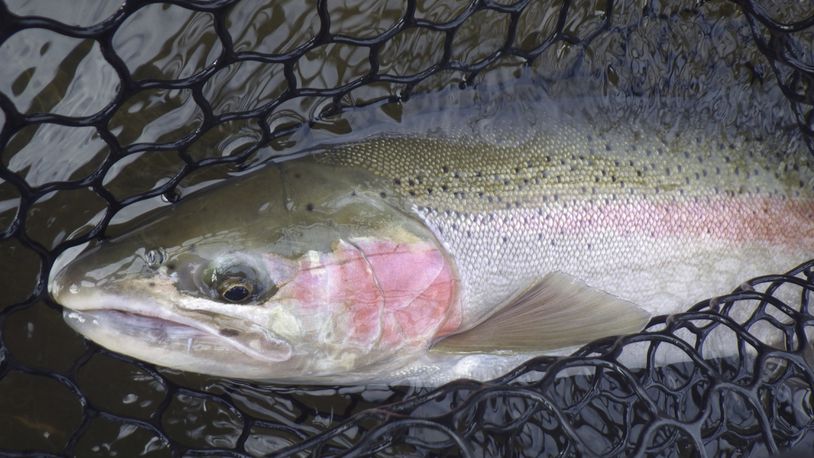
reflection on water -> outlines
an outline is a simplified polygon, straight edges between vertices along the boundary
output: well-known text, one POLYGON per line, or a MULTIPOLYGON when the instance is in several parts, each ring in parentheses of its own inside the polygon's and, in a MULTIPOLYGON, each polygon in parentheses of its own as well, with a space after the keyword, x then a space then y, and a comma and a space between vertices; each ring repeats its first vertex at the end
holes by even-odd
MULTIPOLYGON (((41 267, 51 249, 88 233, 105 215, 109 205, 97 190, 119 199, 160 188, 184 168, 220 158, 245 159, 244 165, 220 164, 198 168, 181 180, 176 191, 180 197, 258 164, 320 145, 359 139, 382 132, 419 133, 423 135, 476 135, 494 143, 519 141, 505 132, 535 128, 534 104, 543 83, 550 96, 580 98, 609 129, 633 116, 670 119, 671 113, 659 113, 648 97, 689 97, 697 102, 681 115, 769 132, 789 123, 787 104, 751 39, 745 19, 731 3, 707 1, 697 12, 665 4, 644 13, 638 2, 615 2, 612 25, 604 28, 608 2, 532 2, 517 15, 515 36, 507 34, 511 16, 493 9, 472 14, 459 29, 410 25, 379 47, 344 43, 321 44, 282 63, 279 55, 306 48, 321 32, 315 1, 236 2, 221 18, 236 53, 268 53, 266 60, 229 64, 203 84, 197 102, 191 89, 155 87, 127 93, 110 120, 91 127, 69 127, 48 122, 13 129, 0 161, 14 178, 0 180, 0 233, 9 229, 20 208, 27 218, 22 232, 40 248, 26 247, 15 238, 0 241, 0 322, 3 345, 0 358, 0 449, 61 452, 80 426, 84 414, 92 413, 72 447, 75 455, 171 456, 170 442, 193 448, 230 448, 240 442, 248 454, 262 455, 301 441, 367 408, 419 395, 409 388, 386 389, 283 387, 216 379, 155 368, 95 349, 63 325, 58 307, 35 300, 44 287, 41 267), (341 104, 368 102, 398 94, 412 99, 325 117, 337 105, 334 96, 298 94, 275 105, 286 89, 337 88, 370 75, 372 52, 379 76, 409 77, 435 68, 448 53, 454 64, 481 63, 508 42, 520 54, 552 45, 531 63, 520 56, 502 55, 475 77, 450 67, 423 81, 377 82, 341 95, 341 104), (93 177, 95 188, 53 189, 33 197, 22 189, 93 177), (210 103, 216 115, 259 110, 256 117, 222 123, 205 119, 200 103, 210 103), (139 143, 167 143, 191 135, 201 135, 183 151, 138 147, 139 143), (460 82, 481 83, 491 91, 457 90, 460 82), (514 80, 520 64, 528 64, 528 79, 514 80), (565 5, 571 5, 558 35, 558 20, 565 5), (19 366, 34 368, 44 373, 23 373, 19 366), (84 407, 71 382, 90 404, 84 407), (286 134, 266 144, 270 133, 286 134), (67 377, 65 384, 48 373, 67 377)), ((47 112, 72 116, 93 116, 113 101, 123 84, 95 41, 69 37, 35 27, 14 34, 0 45, 0 89, 20 113, 47 112)), ((135 80, 187 78, 208 71, 226 46, 215 32, 215 14, 153 3, 130 15, 113 34, 113 48, 135 80)), ((327 2, 331 33, 360 37, 376 37, 398 24, 406 10, 403 2, 327 2)), ((37 14, 70 24, 95 25, 114 13, 119 3, 88 0, 66 3, 6 1, 15 14, 37 14)), ((711 431, 733 418, 744 433, 723 439, 734 450, 756 440, 753 411, 735 396, 720 396, 719 405, 729 409, 708 419, 702 427, 711 431)), ((567 440, 551 418, 542 415, 517 434, 515 449, 561 449, 567 440)), ((416 2, 415 21, 443 25, 472 10, 466 1, 425 0, 416 2)), ((609 396, 585 408, 580 433, 598 443, 615 442, 621 432, 612 429, 591 438, 601 427, 589 423, 604 415, 620 416, 619 404, 609 396)), ((118 210, 106 232, 110 236, 132 228, 132 218, 168 203, 158 195, 118 210)), ((531 409, 529 400, 492 398, 479 411, 501 425, 531 409)), ((665 391, 661 408, 692 418, 698 407, 665 391)), ((811 401, 790 388, 785 415, 790 426, 811 401)), ((589 379, 555 386, 574 399, 595 388, 589 379)), ((462 399, 443 398, 424 403, 421 412, 429 416, 462 399)), ((353 430, 335 441, 353 444, 353 430)), ((428 442, 437 439, 429 429, 420 430, 428 442)), ((665 386, 688 379, 679 372, 665 386)), ((486 444, 484 450, 504 450, 500 444, 486 444)), ((9 118, 0 111, 0 126, 9 118)), ((668 427, 658 437, 672 435, 668 427)))
POLYGON ((105 188, 118 200, 123 200, 159 187, 177 175, 183 168, 185 164, 176 151, 146 151, 129 155, 114 163, 107 171, 102 182, 105 188))
POLYGON ((298 60, 294 72, 297 78, 297 86, 312 89, 324 89, 344 86, 364 76, 370 71, 369 60, 369 51, 365 48, 351 45, 339 44, 328 44, 311 50, 298 60), (336 62, 342 62, 342 66, 337 66, 336 62))
POLYGON ((13 223, 18 213, 21 201, 20 194, 16 187, 4 180, 0 180, 0 234, 11 229, 10 225, 13 223))
POLYGON ((451 22, 462 15, 467 9, 471 8, 471 3, 465 2, 460 2, 445 0, 417 0, 416 4, 415 18, 418 20, 425 20, 437 24, 443 24, 451 22))
POLYGON ((483 10, 476 13, 456 31, 452 46, 452 57, 454 61, 472 65, 478 63, 499 50, 504 43, 506 37, 500 34, 484 34, 482 30, 507 30, 510 22, 510 16, 491 10, 483 10))
POLYGON ((143 7, 127 18, 117 30, 113 37, 113 47, 135 80, 156 79, 165 80, 186 78, 211 65, 223 49, 214 29, 214 17, 211 13, 197 12, 174 5, 162 4, 151 4, 143 7), (149 28, 145 28, 145 24, 150 24, 149 28))
POLYGON ((22 16, 30 15, 44 17, 69 25, 75 25, 85 27, 99 23, 114 14, 120 6, 119 2, 113 2, 105 0, 74 0, 67 2, 33 1, 29 0, 3 0, 10 12, 22 16))
POLYGON ((4 150, 2 158, 5 166, 11 171, 21 176, 30 186, 35 187, 54 182, 81 180, 97 170, 109 154, 109 147, 101 138, 98 132, 93 127, 77 127, 46 123, 36 125, 29 125, 20 130, 12 137, 4 150), (65 151, 73 153, 66 156, 65 151))
POLYGON ((228 13, 226 17, 226 24, 236 52, 251 52, 271 54, 281 54, 289 52, 304 45, 316 36, 319 31, 320 25, 315 0, 283 0, 271 2, 239 2, 228 13))
POLYGON ((95 114, 111 102, 120 86, 120 82, 114 70, 101 55, 99 45, 93 41, 67 37, 45 29, 26 29, 13 35, 0 45, 0 60, 4 63, 0 68, 0 91, 12 100, 17 110, 23 113, 47 112, 67 116, 89 116, 95 114))
POLYGON ((408 28, 385 43, 380 53, 379 63, 381 72, 388 75, 399 76, 410 76, 419 74, 440 63, 444 52, 443 44, 445 36, 443 32, 424 28, 408 28))
POLYGON ((170 143, 193 133, 201 124, 203 120, 203 115, 199 107, 195 102, 189 89, 146 89, 135 94, 126 100, 118 109, 111 119, 108 125, 110 130, 116 137, 119 144, 125 146, 137 143, 170 143))
POLYGON ((210 129, 190 146, 187 152, 191 159, 197 163, 209 158, 226 157, 239 157, 249 152, 252 146, 259 144, 262 140, 263 134, 262 128, 256 120, 251 119, 241 120, 229 121, 217 125, 210 129))
POLYGON ((262 107, 277 99, 286 89, 287 85, 283 75, 283 64, 272 64, 250 61, 245 61, 233 64, 221 70, 208 79, 203 89, 204 95, 210 103, 215 114, 243 112, 251 111, 262 107))
POLYGON ((360 38, 372 38, 385 32, 394 26, 403 15, 407 5, 403 1, 397 0, 345 0, 340 8, 333 8, 329 10, 331 24, 330 33, 360 38))
POLYGON ((87 233, 102 220, 107 210, 107 202, 100 197, 90 188, 79 188, 70 190, 56 191, 45 194, 32 204, 28 211, 26 225, 26 234, 35 241, 48 249, 52 249, 64 242, 78 238, 87 233), (82 202, 81 206, 77 208, 77 202, 82 202))

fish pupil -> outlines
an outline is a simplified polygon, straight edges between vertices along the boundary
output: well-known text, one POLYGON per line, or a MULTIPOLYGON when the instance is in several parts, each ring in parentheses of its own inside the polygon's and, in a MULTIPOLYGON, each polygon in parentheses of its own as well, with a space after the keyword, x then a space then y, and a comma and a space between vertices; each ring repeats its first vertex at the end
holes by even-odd
POLYGON ((223 291, 222 296, 225 299, 231 302, 241 302, 246 300, 250 296, 251 292, 249 288, 244 285, 240 284, 235 284, 228 287, 223 291))

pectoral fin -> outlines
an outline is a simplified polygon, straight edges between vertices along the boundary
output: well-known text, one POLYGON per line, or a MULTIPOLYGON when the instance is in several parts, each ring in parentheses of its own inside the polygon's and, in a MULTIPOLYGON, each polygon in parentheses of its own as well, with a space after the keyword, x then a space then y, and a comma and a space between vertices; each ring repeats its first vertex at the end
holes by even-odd
POLYGON ((636 305, 589 286, 583 282, 566 274, 555 272, 547 275, 540 281, 514 297, 503 307, 484 321, 469 330, 442 339, 432 347, 432 351, 459 353, 486 353, 506 351, 527 352, 550 350, 583 344, 602 337, 632 333, 642 330, 650 318, 650 314, 636 305))

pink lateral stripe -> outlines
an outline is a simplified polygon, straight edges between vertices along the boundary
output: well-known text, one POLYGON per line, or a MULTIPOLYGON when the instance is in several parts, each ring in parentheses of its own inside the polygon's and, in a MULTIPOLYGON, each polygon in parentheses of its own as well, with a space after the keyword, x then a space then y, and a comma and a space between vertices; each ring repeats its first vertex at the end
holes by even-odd
POLYGON ((617 233, 656 238, 679 237, 696 237, 737 242, 764 241, 783 247, 799 247, 800 243, 814 243, 814 200, 771 197, 738 196, 734 197, 687 198, 677 201, 656 201, 640 198, 606 205, 581 203, 550 210, 538 231, 551 233, 582 234, 605 230, 617 233))

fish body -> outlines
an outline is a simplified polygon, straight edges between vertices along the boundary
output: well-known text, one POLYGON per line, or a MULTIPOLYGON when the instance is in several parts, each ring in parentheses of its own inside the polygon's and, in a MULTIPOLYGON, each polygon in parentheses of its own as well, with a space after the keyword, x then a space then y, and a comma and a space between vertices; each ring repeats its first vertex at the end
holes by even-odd
POLYGON ((478 321, 516 292, 552 271, 566 272, 603 291, 631 301, 654 313, 672 313, 703 299, 728 292, 746 279, 767 272, 784 271, 814 256, 814 177, 807 151, 790 152, 781 145, 746 139, 724 144, 690 132, 668 143, 635 132, 602 134, 560 123, 520 146, 495 146, 462 139, 457 141, 407 138, 382 138, 318 157, 321 162, 370 170, 378 176, 392 177, 392 189, 409 202, 410 210, 432 230, 458 268, 465 297, 464 328, 478 321))
POLYGON ((642 328, 650 315, 675 312, 705 298, 725 293, 753 275, 786 270, 814 256, 814 174, 806 152, 783 143, 741 136, 727 141, 689 129, 665 139, 627 125, 603 132, 589 123, 565 117, 547 123, 525 141, 498 145, 473 138, 376 137, 272 166, 187 200, 158 215, 134 233, 92 245, 70 263, 60 263, 50 278, 51 295, 66 307, 65 318, 77 331, 115 350, 170 367, 225 376, 291 383, 439 383, 456 377, 490 378, 528 356, 642 328))

